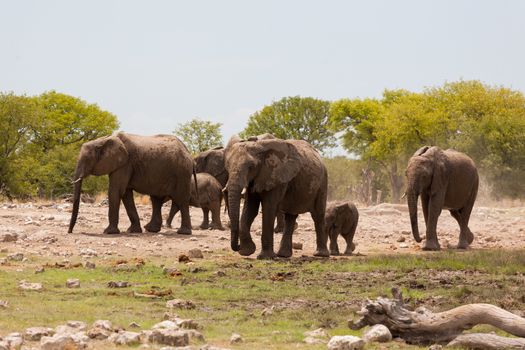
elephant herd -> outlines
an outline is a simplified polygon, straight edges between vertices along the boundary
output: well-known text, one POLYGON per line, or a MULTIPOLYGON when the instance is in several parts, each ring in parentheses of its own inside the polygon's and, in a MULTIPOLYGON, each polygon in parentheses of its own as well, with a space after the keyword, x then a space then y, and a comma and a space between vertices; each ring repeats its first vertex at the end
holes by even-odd
MULTIPOLYGON (((320 155, 307 141, 278 139, 269 133, 244 139, 235 136, 231 138, 225 148, 219 147, 200 153, 193 160, 185 145, 176 137, 171 135, 141 136, 121 132, 114 135, 101 138, 82 144, 75 171, 73 208, 68 233, 72 232, 78 215, 82 182, 88 175, 109 175, 108 201, 109 205, 108 214, 109 223, 103 232, 107 234, 119 233, 118 223, 121 200, 131 223, 126 232, 139 234, 142 230, 133 195, 133 191, 150 196, 152 205, 151 220, 143 227, 150 232, 159 232, 162 225, 161 209, 164 202, 171 200, 171 209, 166 224, 170 227, 175 213, 181 211, 181 224, 176 233, 192 234, 189 206, 202 207, 203 221, 199 228, 223 229, 220 217, 221 200, 225 202, 230 220, 231 248, 244 256, 252 255, 257 248, 250 234, 252 222, 262 210, 261 250, 257 258, 292 257, 292 237, 298 215, 309 211, 315 226, 316 238, 315 256, 340 255, 337 239, 340 234, 346 241, 345 255, 350 255, 355 247, 353 240, 359 216, 356 206, 349 202, 327 203, 328 174, 320 155), (277 230, 283 232, 278 251, 274 252, 274 234, 277 230), (241 197, 244 201, 241 212, 241 197), (211 211, 211 224, 208 218, 211 211)), ((442 209, 448 209, 460 226, 458 248, 465 249, 475 238, 467 225, 478 190, 478 176, 476 166, 468 156, 453 150, 444 151, 436 147, 425 146, 418 150, 409 160, 406 172, 407 180, 406 194, 414 239, 420 243, 417 219, 417 202, 420 195, 426 227, 425 250, 440 250, 436 232, 437 221, 442 209)))

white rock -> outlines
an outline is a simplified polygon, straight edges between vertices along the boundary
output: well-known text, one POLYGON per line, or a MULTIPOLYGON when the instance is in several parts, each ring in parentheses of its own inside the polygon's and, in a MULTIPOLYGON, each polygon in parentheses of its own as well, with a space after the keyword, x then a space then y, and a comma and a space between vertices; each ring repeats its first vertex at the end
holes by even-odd
POLYGON ((42 288, 43 288, 41 283, 31 283, 24 280, 21 280, 19 283, 19 288, 25 290, 37 290, 35 291, 42 290, 42 288))
POLYGON ((71 321, 67 321, 66 325, 79 331, 82 331, 87 329, 87 325, 86 323, 82 321, 70 320, 71 321))
POLYGON ((392 335, 388 328, 385 326, 381 324, 376 324, 365 331, 363 338, 365 342, 388 342, 392 340, 392 335))
POLYGON ((80 251, 80 255, 83 256, 97 256, 98 254, 96 250, 89 248, 82 248, 80 251))
POLYGON ((335 336, 331 338, 327 345, 329 350, 356 350, 363 349, 365 342, 361 338, 354 336, 346 335, 348 336, 335 336))
POLYGON ((154 329, 175 329, 173 330, 179 329, 179 327, 176 322, 170 320, 166 320, 156 324, 151 328, 154 329))
POLYGON ((85 338, 71 334, 56 334, 51 337, 42 337, 40 341, 40 350, 54 350, 77 349, 85 349, 88 345, 85 338))
POLYGON ((15 253, 7 255, 7 259, 13 261, 22 261, 24 258, 24 254, 22 253, 15 253))
POLYGON ((52 328, 44 327, 31 327, 26 329, 23 336, 25 340, 32 341, 38 341, 44 336, 51 336, 54 334, 54 330, 52 328))
POLYGON ((112 342, 117 345, 130 345, 139 344, 140 342, 140 333, 135 332, 123 331, 121 332, 112 334, 108 339, 111 343, 112 342))
POLYGON ((243 342, 243 338, 239 334, 235 333, 233 333, 230 338, 230 344, 236 344, 241 343, 243 342))
POLYGON ((309 337, 306 337, 302 340, 307 344, 315 345, 318 344, 325 344, 326 342, 325 340, 318 338, 307 336, 309 337))
POLYGON ((66 282, 66 287, 69 288, 80 288, 80 283, 79 279, 68 279, 66 282))
POLYGON ((111 322, 108 320, 98 320, 94 322, 92 326, 94 328, 99 328, 111 331, 113 330, 113 326, 111 322))
POLYGON ((6 345, 7 350, 16 350, 20 349, 24 342, 23 339, 22 334, 18 333, 11 333, 4 337, 3 336, 3 341, 6 345))
POLYGON ((166 303, 166 307, 169 308, 192 309, 196 307, 195 306, 192 302, 188 300, 176 299, 171 299, 173 300, 168 300, 166 303))
POLYGON ((197 329, 200 327, 198 323, 194 320, 193 319, 189 319, 173 318, 172 321, 174 321, 177 325, 179 328, 190 329, 197 329))

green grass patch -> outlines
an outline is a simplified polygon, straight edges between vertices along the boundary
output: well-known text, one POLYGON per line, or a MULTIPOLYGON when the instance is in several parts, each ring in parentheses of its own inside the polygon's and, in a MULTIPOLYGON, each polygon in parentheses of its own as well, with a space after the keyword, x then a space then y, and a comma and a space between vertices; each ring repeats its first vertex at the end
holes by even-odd
MULTIPOLYGON (((190 265, 177 263, 173 265, 181 272, 180 276, 171 277, 163 273, 162 264, 171 265, 166 261, 146 261, 145 265, 131 271, 116 271, 114 262, 99 260, 95 269, 46 267, 44 273, 34 274, 35 267, 43 262, 32 256, 26 263, 17 262, 0 268, 0 300, 8 300, 9 306, 0 310, 0 335, 12 331, 21 331, 30 326, 55 326, 69 320, 79 320, 90 323, 98 319, 109 319, 116 325, 126 327, 133 321, 145 329, 162 320, 167 300, 176 298, 192 300, 196 305, 196 309, 175 311, 180 317, 196 319, 203 327, 203 333, 209 343, 226 346, 232 332, 241 333, 246 342, 233 348, 258 348, 281 349, 293 347, 301 349, 324 349, 325 345, 307 345, 302 342, 304 331, 325 327, 331 335, 361 335, 361 331, 351 331, 347 326, 348 319, 353 318, 364 299, 390 295, 390 289, 394 286, 401 287, 408 303, 414 306, 423 305, 437 311, 472 302, 492 303, 510 310, 525 308, 522 286, 525 269, 525 251, 449 251, 411 255, 392 255, 330 259, 296 258, 288 260, 260 261, 229 255, 211 260, 196 261, 190 265), (19 280, 43 283, 43 291, 21 291, 18 286, 19 280), (148 293, 152 290, 171 294, 155 299, 136 297, 135 293, 148 293), (108 281, 128 281, 132 287, 117 289, 108 287, 108 281), (66 288, 67 278, 79 278, 81 285, 79 289, 66 288)), ((407 348, 407 344, 392 343, 387 345, 388 349, 407 348)))

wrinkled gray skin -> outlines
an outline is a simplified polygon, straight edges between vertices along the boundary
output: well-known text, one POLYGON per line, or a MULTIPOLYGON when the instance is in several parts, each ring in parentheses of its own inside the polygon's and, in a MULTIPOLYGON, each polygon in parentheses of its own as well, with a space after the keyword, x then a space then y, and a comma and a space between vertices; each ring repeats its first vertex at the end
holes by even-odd
POLYGON ((358 211, 354 203, 341 201, 342 202, 331 202, 327 204, 325 215, 325 229, 330 239, 330 255, 340 255, 337 240, 339 234, 346 240, 346 249, 343 255, 351 255, 355 248, 353 241, 357 226, 359 217, 358 211))
MULTIPOLYGON (((217 147, 200 153, 195 157, 196 171, 198 173, 208 173, 215 177, 220 183, 223 189, 225 188, 228 178, 228 173, 225 167, 224 154, 225 156, 225 148, 221 147, 217 147)), ((275 227, 275 232, 283 232, 284 228, 284 214, 278 212, 277 219, 277 223, 275 227)), ((250 137, 248 140, 254 141, 268 139, 276 139, 273 135, 269 133, 259 135, 250 137)), ((227 198, 225 198, 225 203, 227 208, 227 198)))
POLYGON ((275 257, 274 246, 274 224, 276 215, 280 210, 285 216, 284 232, 277 256, 289 258, 292 254, 292 235, 297 216, 301 213, 310 212, 315 225, 317 247, 314 256, 329 256, 327 245, 327 237, 324 227, 324 217, 326 205, 327 185, 327 172, 319 154, 311 145, 304 141, 275 139, 252 141, 244 141, 235 136, 229 141, 225 154, 226 168, 229 174, 229 178, 226 188, 228 194, 229 214, 231 225, 231 248, 244 256, 252 255, 257 249, 250 235, 250 228, 262 204, 262 247, 258 259, 270 259, 275 257), (245 200, 240 220, 240 199, 242 189, 246 189, 245 200))
POLYGON ((118 224, 120 203, 122 199, 131 224, 127 231, 136 233, 142 231, 133 196, 133 191, 151 196, 153 211, 150 222, 143 227, 149 232, 159 232, 162 225, 161 208, 164 198, 168 197, 174 201, 181 211, 182 219, 178 233, 185 234, 191 234, 191 221, 189 213, 190 186, 193 169, 193 160, 185 145, 177 137, 170 135, 142 136, 119 132, 115 135, 100 138, 83 144, 80 151, 74 176, 74 205, 68 232, 72 233, 78 214, 82 180, 89 175, 109 175, 109 186, 108 190, 109 208, 108 212, 109 224, 103 232, 109 234, 119 233, 118 224))
MULTIPOLYGON (((223 196, 222 189, 223 188, 217 179, 208 173, 197 173, 196 176, 197 181, 198 195, 194 186, 191 186, 190 205, 201 208, 203 212, 203 221, 200 226, 201 229, 213 229, 224 230, 220 217, 220 211, 221 201, 223 196), (209 214, 210 210, 212 214, 212 221, 210 226, 209 219, 209 214)), ((178 211, 178 207, 172 203, 169 215, 166 222, 166 226, 171 228, 171 224, 174 217, 178 211)))
POLYGON ((440 250, 436 231, 438 219, 442 209, 448 209, 460 226, 458 249, 466 249, 472 243, 474 236, 468 226, 470 215, 477 195, 479 179, 476 166, 470 157, 464 154, 450 149, 444 151, 436 147, 425 146, 419 149, 409 160, 406 172, 407 180, 407 187, 406 194, 409 210, 413 236, 417 242, 422 242, 418 231, 417 208, 418 196, 421 196, 422 208, 426 225, 426 240, 422 250, 440 250))

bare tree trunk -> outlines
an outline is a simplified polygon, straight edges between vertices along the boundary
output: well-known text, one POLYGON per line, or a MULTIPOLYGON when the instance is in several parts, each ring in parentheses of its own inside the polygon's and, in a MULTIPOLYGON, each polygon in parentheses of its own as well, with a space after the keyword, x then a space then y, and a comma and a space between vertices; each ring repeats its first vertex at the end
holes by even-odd
MULTIPOLYGON (((447 343, 456 339, 462 332, 480 324, 486 324, 491 325, 519 337, 525 337, 525 319, 493 305, 489 304, 469 304, 439 313, 434 313, 424 308, 419 308, 415 311, 407 309, 402 300, 401 292, 394 287, 392 291, 395 299, 378 298, 374 301, 368 300, 359 313, 362 318, 349 326, 354 329, 359 329, 369 325, 382 324, 389 328, 393 336, 401 337, 409 343, 420 344, 447 343)), ((457 340, 467 342, 470 338, 463 337, 457 340)), ((505 337, 501 337, 497 341, 504 341, 505 337)), ((496 342, 495 338, 490 341, 496 342)), ((513 340, 514 338, 507 338, 513 340)))

